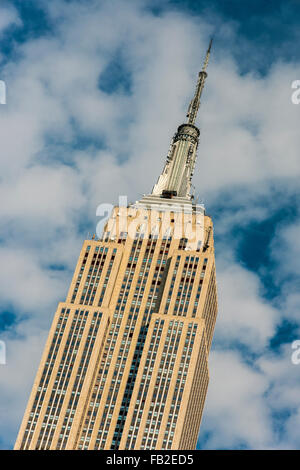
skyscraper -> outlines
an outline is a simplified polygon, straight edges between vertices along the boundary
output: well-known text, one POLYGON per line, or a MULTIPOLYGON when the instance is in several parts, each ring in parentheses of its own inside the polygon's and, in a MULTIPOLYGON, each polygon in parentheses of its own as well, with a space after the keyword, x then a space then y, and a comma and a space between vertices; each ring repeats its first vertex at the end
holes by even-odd
POLYGON ((20 449, 195 449, 209 380, 208 359, 217 312, 217 299, 212 221, 201 204, 196 204, 191 193, 191 180, 194 169, 200 131, 195 125, 210 52, 210 44, 187 115, 187 122, 179 126, 171 144, 164 168, 151 193, 133 204, 120 204, 114 208, 101 236, 84 241, 66 300, 58 305, 15 446, 20 449))

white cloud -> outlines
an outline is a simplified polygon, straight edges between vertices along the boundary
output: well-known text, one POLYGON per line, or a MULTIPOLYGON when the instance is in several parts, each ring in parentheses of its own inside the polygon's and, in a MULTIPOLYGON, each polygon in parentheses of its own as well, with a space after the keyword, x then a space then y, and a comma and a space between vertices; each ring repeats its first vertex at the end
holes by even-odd
POLYGON ((3 449, 11 448, 16 438, 21 419, 22 419, 33 382, 35 373, 39 364, 42 349, 47 337, 44 330, 34 328, 29 331, 22 332, 22 337, 15 339, 6 339, 7 349, 6 357, 7 363, 5 366, 1 366, 0 416, 1 414, 0 429, 0 437, 1 435, 0 447, 3 449), (24 340, 24 334, 26 334, 26 340, 24 340))
POLYGON ((0 36, 2 35, 5 30, 9 27, 13 25, 20 25, 21 21, 17 11, 12 5, 6 5, 4 6, 0 6, 0 36))
POLYGON ((269 447, 272 440, 272 430, 269 413, 263 397, 268 388, 268 377, 248 366, 237 352, 223 350, 211 352, 210 361, 211 375, 200 438, 209 432, 209 436, 205 444, 205 448, 238 448, 246 445, 253 449, 260 449, 269 447))
MULTIPOLYGON (((16 247, 15 249, 2 248, 0 251, 1 262, 5 269, 1 270, 0 285, 0 294, 3 303, 9 305, 12 303, 14 307, 22 312, 31 312, 31 316, 34 311, 38 313, 45 311, 44 307, 52 304, 54 299, 60 294, 63 295, 66 291, 66 286, 62 285, 59 274, 51 273, 43 270, 39 263, 35 253, 29 253, 16 247)), ((43 317, 39 319, 37 314, 35 319, 38 323, 43 317)))
POLYGON ((220 267, 217 271, 217 275, 219 292, 218 334, 226 343, 237 342, 247 346, 253 352, 257 354, 267 346, 269 339, 275 334, 275 328, 279 318, 279 314, 276 310, 260 297, 259 289, 260 287, 257 276, 231 261, 231 264, 220 267))
POLYGON ((300 272, 299 267, 300 245, 300 225, 298 221, 293 220, 288 224, 281 225, 277 232, 276 236, 272 242, 271 251, 273 258, 276 262, 278 267, 275 277, 278 284, 281 290, 281 299, 280 299, 282 314, 286 319, 299 324, 300 299, 299 288, 299 278, 300 272))
POLYGON ((278 275, 283 277, 292 273, 296 275, 300 275, 300 269, 298 261, 300 257, 300 222, 296 222, 288 225, 284 225, 279 231, 276 239, 273 243, 273 255, 277 260, 280 264, 281 268, 278 275), (282 250, 286 254, 282 258, 282 250))

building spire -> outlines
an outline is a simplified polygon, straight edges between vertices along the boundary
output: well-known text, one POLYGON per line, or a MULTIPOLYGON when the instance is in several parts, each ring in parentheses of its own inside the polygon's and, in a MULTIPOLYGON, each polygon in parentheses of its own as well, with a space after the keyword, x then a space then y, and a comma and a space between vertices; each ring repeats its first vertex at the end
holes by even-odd
POLYGON ((207 76, 206 69, 208 65, 212 43, 212 39, 211 38, 209 45, 206 55, 202 70, 199 72, 197 85, 196 88, 195 94, 189 106, 187 115, 188 119, 188 124, 192 124, 193 125, 195 124, 195 120, 199 109, 200 104, 200 100, 203 88, 204 88, 205 80, 207 76))
POLYGON ((153 186, 152 194, 158 196, 165 198, 179 197, 183 198, 192 199, 191 188, 191 182, 194 170, 197 154, 196 155, 200 132, 195 125, 196 116, 199 109, 201 96, 207 75, 206 70, 208 64, 212 43, 211 38, 202 69, 199 73, 195 94, 190 104, 187 115, 188 121, 180 126, 172 140, 163 171, 158 179, 157 183, 153 186))

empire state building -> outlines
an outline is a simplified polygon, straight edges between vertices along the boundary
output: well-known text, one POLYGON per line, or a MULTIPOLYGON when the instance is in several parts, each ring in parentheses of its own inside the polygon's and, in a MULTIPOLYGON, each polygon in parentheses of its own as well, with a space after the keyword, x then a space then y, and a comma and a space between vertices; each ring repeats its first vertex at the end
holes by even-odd
POLYGON ((217 297, 212 219, 206 214, 204 205, 195 203, 191 183, 196 160, 200 132, 195 122, 206 77, 206 71, 211 47, 210 43, 202 69, 199 73, 195 93, 188 110, 186 122, 179 126, 172 140, 163 170, 151 193, 132 205, 120 204, 113 209, 102 234, 84 241, 66 299, 58 304, 14 449, 157 449, 195 449, 209 381, 208 360, 217 313, 217 297))

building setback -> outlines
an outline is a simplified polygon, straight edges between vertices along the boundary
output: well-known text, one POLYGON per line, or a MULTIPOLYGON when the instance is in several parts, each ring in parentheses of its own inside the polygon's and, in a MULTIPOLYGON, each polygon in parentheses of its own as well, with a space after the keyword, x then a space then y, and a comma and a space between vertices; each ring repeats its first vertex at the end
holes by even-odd
POLYGON ((206 70, 210 53, 210 44, 187 115, 187 122, 179 127, 172 141, 163 171, 150 194, 133 204, 115 206, 99 239, 85 240, 76 267, 66 300, 58 305, 14 449, 195 449, 209 380, 208 359, 217 313, 217 298, 212 221, 201 204, 196 204, 191 193, 191 180, 194 169, 200 132, 195 122, 206 77, 206 70))

